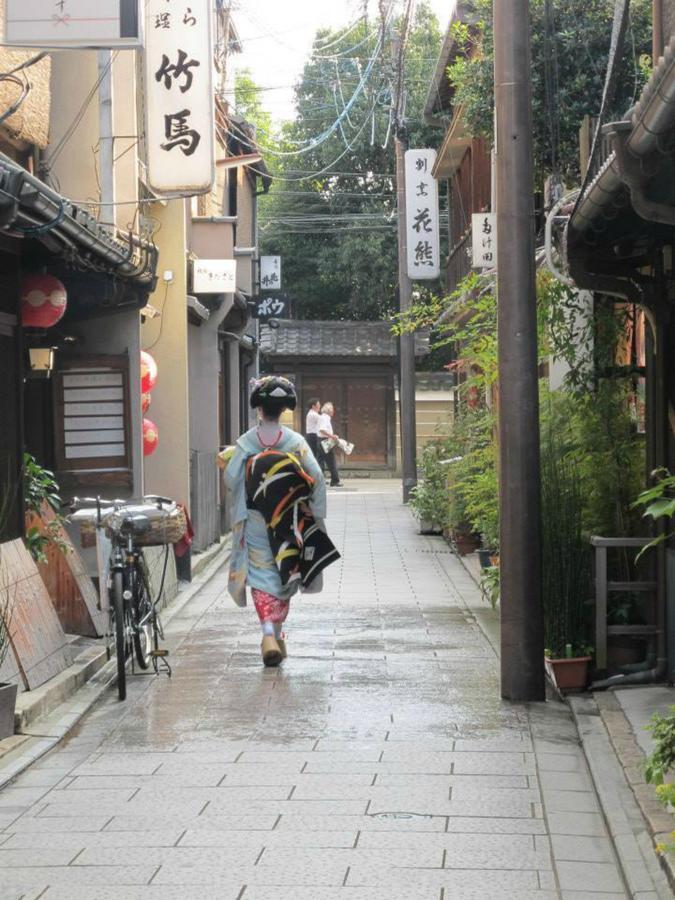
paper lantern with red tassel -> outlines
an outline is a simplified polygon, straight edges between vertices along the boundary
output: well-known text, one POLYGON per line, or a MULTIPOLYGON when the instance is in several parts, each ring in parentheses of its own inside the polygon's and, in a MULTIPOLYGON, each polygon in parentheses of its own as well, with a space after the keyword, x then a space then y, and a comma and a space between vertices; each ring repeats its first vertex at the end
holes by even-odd
POLYGON ((148 392, 142 394, 141 400, 142 402, 142 413, 145 414, 148 410, 151 404, 151 394, 148 392))
POLYGON ((141 391, 144 394, 152 390, 156 383, 158 372, 157 365, 153 357, 145 351, 141 351, 141 391))
POLYGON ((39 328, 49 328, 55 325, 63 316, 66 310, 67 302, 67 292, 63 284, 53 276, 45 274, 35 274, 24 278, 21 287, 21 320, 24 327, 39 328))
POLYGON ((156 425, 150 420, 144 417, 143 422, 143 450, 144 456, 148 456, 154 453, 158 445, 158 430, 156 425))

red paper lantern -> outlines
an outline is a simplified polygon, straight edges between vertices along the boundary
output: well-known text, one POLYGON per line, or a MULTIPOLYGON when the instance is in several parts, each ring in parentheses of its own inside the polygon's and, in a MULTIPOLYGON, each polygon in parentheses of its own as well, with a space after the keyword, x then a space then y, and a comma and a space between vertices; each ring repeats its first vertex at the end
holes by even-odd
POLYGON ((141 390, 144 394, 152 390, 157 380, 158 371, 156 362, 152 356, 145 351, 141 351, 140 357, 141 361, 141 390))
POLYGON ((151 404, 151 396, 149 392, 147 392, 142 394, 142 413, 145 414, 148 410, 151 404))
POLYGON ((67 304, 67 292, 63 284, 53 276, 45 274, 28 275, 23 281, 21 287, 21 318, 23 326, 34 328, 48 328, 54 326, 64 315, 67 304))
POLYGON ((150 420, 144 417, 143 422, 143 450, 144 456, 148 456, 156 451, 158 444, 158 430, 156 425, 150 420))

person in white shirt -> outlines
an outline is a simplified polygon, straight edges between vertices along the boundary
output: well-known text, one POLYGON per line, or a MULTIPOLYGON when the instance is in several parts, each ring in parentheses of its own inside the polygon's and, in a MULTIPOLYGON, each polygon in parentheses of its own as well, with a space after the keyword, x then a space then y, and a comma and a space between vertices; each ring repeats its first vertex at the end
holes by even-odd
MULTIPOLYGON (((332 403, 328 402, 321 407, 321 413, 319 420, 318 432, 320 441, 332 438, 338 438, 338 435, 334 432, 332 424, 332 418, 334 414, 334 408, 332 403)), ((320 462, 322 469, 328 467, 331 477, 330 486, 335 487, 342 487, 335 455, 335 446, 323 452, 323 458, 320 462)))
POLYGON ((321 417, 320 413, 321 405, 319 398, 312 398, 309 402, 309 406, 306 418, 306 426, 305 430, 307 441, 317 461, 321 462, 321 455, 322 453, 319 436, 319 426, 321 417))

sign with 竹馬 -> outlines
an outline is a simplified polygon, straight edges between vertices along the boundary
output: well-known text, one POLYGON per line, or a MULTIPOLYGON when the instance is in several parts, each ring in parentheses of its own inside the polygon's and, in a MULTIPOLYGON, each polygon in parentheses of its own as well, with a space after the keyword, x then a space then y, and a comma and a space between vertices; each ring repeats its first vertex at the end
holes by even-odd
POLYGON ((142 43, 142 17, 140 13, 140 0, 88 0, 5 0, 4 33, 2 44, 35 48, 76 48, 139 47, 142 43))
POLYGON ((277 256, 260 256, 260 285, 263 290, 279 290, 281 287, 281 257, 277 256))
POLYGON ((415 280, 437 279, 440 275, 439 209, 438 194, 438 184, 432 172, 436 157, 436 151, 431 149, 407 150, 405 156, 406 211, 407 265, 408 277, 415 280))
POLYGON ((148 186, 154 194, 169 197, 190 196, 210 191, 214 178, 214 111, 211 1, 207 0, 187 0, 180 2, 161 0, 146 0, 146 44, 144 58, 147 174, 148 186))
POLYGON ((472 215, 472 267, 477 268, 494 268, 497 264, 497 244, 496 213, 481 213, 472 215))
POLYGON ((291 308, 291 300, 285 295, 259 297, 254 301, 252 313, 254 318, 256 318, 263 322, 276 318, 282 318, 286 319, 290 318, 291 308))
POLYGON ((208 294, 233 293, 236 289, 236 260, 226 259, 193 259, 192 290, 198 294, 208 294))

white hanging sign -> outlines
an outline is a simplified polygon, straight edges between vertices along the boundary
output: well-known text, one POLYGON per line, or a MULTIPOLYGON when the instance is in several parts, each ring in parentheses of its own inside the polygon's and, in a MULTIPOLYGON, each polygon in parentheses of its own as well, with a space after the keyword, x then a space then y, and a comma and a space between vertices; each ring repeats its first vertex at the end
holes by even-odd
POLYGON ((260 281, 261 289, 266 290, 277 290, 281 288, 281 256, 260 256, 260 281))
POLYGON ((194 292, 199 294, 220 293, 233 293, 236 289, 236 259, 195 259, 193 263, 193 269, 192 288, 194 292))
POLYGON ((405 156, 407 261, 407 270, 409 278, 416 280, 437 279, 440 275, 439 205, 438 196, 438 184, 432 172, 436 157, 436 151, 431 149, 407 150, 405 156))
POLYGON ((480 213, 472 215, 472 267, 477 268, 495 268, 497 264, 497 240, 496 213, 480 213))
POLYGON ((215 169, 214 136, 214 110, 211 0, 146 0, 146 45, 144 57, 146 124, 147 178, 150 190, 157 195, 169 197, 190 196, 208 192, 212 188, 215 169))
POLYGON ((140 0, 77 0, 5 0, 5 26, 3 44, 36 48, 74 48, 139 47, 142 43, 142 17, 140 13, 140 0))

